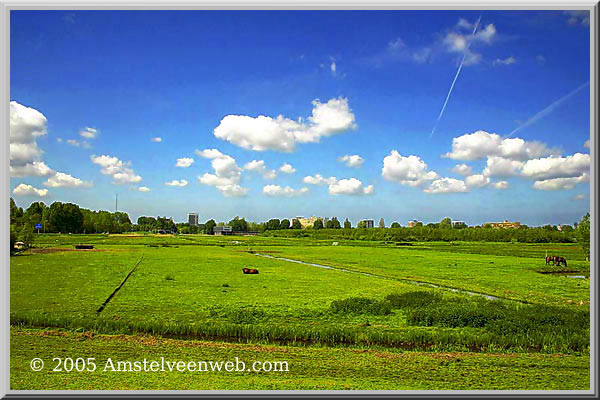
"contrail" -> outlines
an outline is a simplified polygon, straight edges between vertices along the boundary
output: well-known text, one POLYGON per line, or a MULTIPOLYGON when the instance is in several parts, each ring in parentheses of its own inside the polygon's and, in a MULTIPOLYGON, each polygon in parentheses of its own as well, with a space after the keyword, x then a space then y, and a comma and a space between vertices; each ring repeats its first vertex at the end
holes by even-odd
MULTIPOLYGON (((463 64, 466 57, 466 50, 462 58, 448 93, 446 97, 439 115, 430 135, 430 139, 432 137, 443 114, 446 106, 448 102, 454 86, 457 79, 462 69, 463 64)), ((467 47, 466 49, 467 51, 470 47, 471 42, 475 34, 481 19, 481 15, 475 24, 471 37, 467 43, 467 47)))
POLYGON ((549 114, 560 105, 574 95, 584 88, 590 85, 588 81, 561 98, 557 100, 539 112, 537 113, 515 129, 508 135, 504 138, 508 138, 512 136, 517 132, 523 128, 528 126, 536 122, 540 119, 549 114))

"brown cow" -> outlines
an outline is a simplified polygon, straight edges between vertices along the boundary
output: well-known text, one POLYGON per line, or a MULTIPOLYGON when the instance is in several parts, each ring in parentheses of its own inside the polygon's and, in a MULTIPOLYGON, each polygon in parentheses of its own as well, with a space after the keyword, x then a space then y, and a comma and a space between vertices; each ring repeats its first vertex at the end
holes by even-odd
POLYGON ((257 274, 260 272, 256 269, 243 268, 243 273, 246 274, 257 274))

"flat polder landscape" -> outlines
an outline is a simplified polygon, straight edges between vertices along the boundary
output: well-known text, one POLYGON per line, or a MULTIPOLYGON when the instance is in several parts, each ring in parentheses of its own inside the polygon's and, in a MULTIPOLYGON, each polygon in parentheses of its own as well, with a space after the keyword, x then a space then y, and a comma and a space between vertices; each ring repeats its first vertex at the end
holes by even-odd
POLYGON ((180 390, 247 389, 468 390, 590 390, 590 264, 576 243, 410 242, 320 239, 314 237, 175 235, 132 234, 90 235, 37 234, 32 248, 11 257, 10 279, 11 321, 10 381, 12 390, 67 389, 176 389, 180 390), (161 358, 180 361, 259 361, 286 368, 267 371, 102 372, 108 360, 157 360, 161 358), (546 254, 560 254, 568 259, 568 267, 545 264, 546 254), (46 364, 42 371, 33 371, 30 362, 38 357, 46 364), (91 250, 76 250, 78 244, 94 245, 91 250), (243 268, 257 269, 259 274, 243 274, 243 268), (88 359, 92 357, 97 369, 90 372, 88 359), (63 360, 58 372, 56 358, 63 360))

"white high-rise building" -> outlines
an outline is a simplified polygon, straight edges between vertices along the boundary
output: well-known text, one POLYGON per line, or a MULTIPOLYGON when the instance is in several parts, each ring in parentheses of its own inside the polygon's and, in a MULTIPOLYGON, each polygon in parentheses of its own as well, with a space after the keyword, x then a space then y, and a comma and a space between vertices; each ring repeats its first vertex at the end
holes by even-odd
POLYGON ((188 221, 189 225, 194 226, 198 226, 198 214, 194 213, 188 213, 188 221))

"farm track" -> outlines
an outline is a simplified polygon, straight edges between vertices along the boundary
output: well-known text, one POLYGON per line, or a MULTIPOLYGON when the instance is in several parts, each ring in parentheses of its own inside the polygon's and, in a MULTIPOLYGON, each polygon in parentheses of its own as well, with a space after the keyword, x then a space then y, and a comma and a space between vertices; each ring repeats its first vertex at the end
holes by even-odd
POLYGON ((144 256, 142 254, 142 256, 134 266, 132 269, 121 283, 111 294, 104 302, 96 312, 98 314, 99 314, 103 311, 110 301, 124 285, 127 281, 137 269, 139 265, 143 260, 144 256))
POLYGON ((495 301, 500 300, 516 302, 523 304, 532 304, 522 300, 520 300, 505 298, 484 293, 471 291, 422 281, 413 280, 404 278, 396 278, 387 276, 352 270, 344 268, 318 264, 282 257, 276 257, 268 254, 251 253, 257 256, 306 265, 327 269, 337 270, 338 271, 357 274, 384 279, 410 283, 421 286, 427 286, 449 291, 483 297, 495 301))

